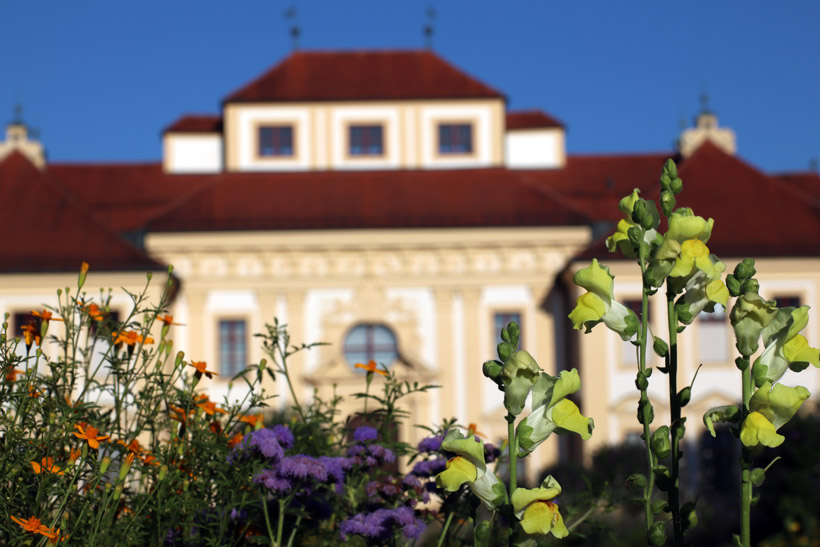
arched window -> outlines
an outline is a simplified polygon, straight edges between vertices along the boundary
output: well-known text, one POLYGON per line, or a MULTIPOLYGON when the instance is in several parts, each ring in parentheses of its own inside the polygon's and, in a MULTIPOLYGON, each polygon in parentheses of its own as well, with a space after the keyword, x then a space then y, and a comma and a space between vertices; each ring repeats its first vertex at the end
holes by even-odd
POLYGON ((398 351, 396 337, 392 330, 383 324, 358 324, 350 330, 345 338, 343 351, 346 360, 351 366, 357 363, 367 363, 371 360, 389 367, 398 358, 398 351))

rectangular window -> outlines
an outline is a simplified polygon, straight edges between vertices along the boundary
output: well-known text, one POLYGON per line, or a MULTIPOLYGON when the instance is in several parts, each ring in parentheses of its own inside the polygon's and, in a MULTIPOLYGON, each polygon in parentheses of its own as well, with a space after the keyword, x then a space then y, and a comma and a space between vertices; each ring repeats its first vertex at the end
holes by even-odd
POLYGON ((473 150, 472 133, 472 124, 440 124, 438 127, 438 150, 440 154, 471 154, 473 150))
POLYGON ((247 347, 246 320, 219 320, 219 365, 220 375, 229 378, 233 376, 247 367, 247 347))
POLYGON ((383 129, 381 125, 353 125, 349 127, 349 156, 379 156, 383 155, 383 129))
POLYGON ((779 308, 786 307, 793 307, 797 308, 801 307, 801 297, 794 295, 782 295, 780 296, 775 296, 774 299, 776 303, 779 308))
MULTIPOLYGON (((500 312, 494 314, 493 328, 493 332, 490 339, 494 339, 496 345, 502 342, 501 335, 501 330, 507 326, 511 321, 515 321, 519 326, 520 330, 523 330, 521 313, 517 312, 500 312)), ((523 336, 519 336, 518 350, 522 347, 522 340, 523 336)))
POLYGON ((700 361, 706 363, 725 363, 730 361, 729 332, 729 327, 725 310, 722 306, 716 304, 714 312, 710 313, 702 312, 698 317, 699 357, 700 361))
POLYGON ((258 140, 259 144, 259 148, 258 152, 260 157, 284 157, 293 156, 294 152, 293 145, 293 128, 290 126, 261 126, 259 130, 258 140))

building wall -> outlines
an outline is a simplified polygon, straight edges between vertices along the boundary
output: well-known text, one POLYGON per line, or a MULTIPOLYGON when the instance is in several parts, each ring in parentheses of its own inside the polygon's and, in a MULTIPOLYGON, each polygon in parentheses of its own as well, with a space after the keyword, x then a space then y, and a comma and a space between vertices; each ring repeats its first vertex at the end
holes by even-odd
POLYGON ((224 109, 224 137, 226 145, 226 169, 233 171, 404 169, 432 169, 499 166, 504 163, 503 137, 504 129, 504 105, 501 99, 476 100, 328 103, 227 104, 224 109), (293 128, 294 155, 281 157, 259 157, 258 128, 266 125, 287 125, 293 128), (438 154, 438 123, 470 123, 473 129, 473 152, 469 154, 438 154), (349 151, 349 126, 379 124, 383 126, 383 154, 379 156, 350 156, 349 151))
MULTIPOLYGON (((589 240, 587 228, 560 228, 324 231, 185 234, 150 234, 146 241, 150 254, 174 266, 183 286, 174 308, 175 319, 187 325, 174 335, 188 349, 190 358, 217 363, 215 328, 221 317, 245 317, 252 332, 259 332, 276 316, 289 327, 293 343, 326 342, 330 344, 296 355, 291 364, 298 398, 308 399, 315 388, 326 399, 334 391, 343 396, 342 409, 346 414, 362 410, 362 402, 351 395, 364 387, 363 377, 343 357, 344 338, 353 326, 362 323, 383 323, 393 330, 398 340, 400 362, 390 364, 401 379, 443 386, 409 401, 413 423, 434 425, 453 415, 465 425, 473 421, 493 442, 506 437, 502 394, 481 373, 482 362, 496 357, 493 313, 514 311, 522 315, 524 347, 534 355, 544 370, 556 374, 553 310, 544 305, 555 278, 568 259, 589 240)), ((554 458, 558 443, 551 443, 531 463, 535 470, 554 458)), ((281 382, 265 386, 281 397, 275 405, 287 407, 289 396, 281 382)), ((415 443, 424 433, 405 423, 401 433, 403 439, 415 443)), ((250 345, 250 360, 256 362, 263 357, 258 338, 250 345)), ((228 390, 224 377, 213 384, 216 398, 228 390)))

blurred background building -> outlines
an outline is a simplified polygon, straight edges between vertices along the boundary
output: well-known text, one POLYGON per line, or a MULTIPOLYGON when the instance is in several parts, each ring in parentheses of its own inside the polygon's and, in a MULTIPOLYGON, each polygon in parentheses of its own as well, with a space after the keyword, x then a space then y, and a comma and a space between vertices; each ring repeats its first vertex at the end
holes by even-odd
MULTIPOLYGON (((595 420, 596 430, 586 449, 636 438, 635 348, 601 326, 587 336, 573 331, 566 317, 578 295, 571 276, 595 255, 616 274, 616 298, 631 305, 640 298, 640 280, 633 265, 607 253, 602 241, 620 217, 617 201, 638 187, 646 198, 657 198, 657 178, 667 157, 678 161, 685 188, 678 202, 717 222, 709 246, 731 268, 746 255, 758 258, 762 295, 786 305, 812 305, 807 337, 812 345, 820 343, 816 311, 820 297, 820 177, 814 172, 768 175, 736 156, 735 136, 706 107, 680 136, 678 148, 659 154, 567 155, 565 124, 544 111, 509 111, 504 94, 426 49, 401 51, 297 51, 225 98, 218 113, 184 115, 163 129, 163 160, 145 164, 52 164, 17 115, 0 145, 0 206, 9 231, 0 243, 0 310, 10 314, 10 329, 18 329, 30 309, 55 303, 53 289, 72 285, 81 260, 91 263, 93 287, 140 288, 146 271, 162 271, 171 264, 178 284, 172 306, 175 346, 221 372, 210 391, 213 399, 228 393, 228 378, 264 356, 256 334, 275 317, 288 325, 293 343, 328 342, 296 356, 291 365, 300 396, 342 394, 345 412, 361 411, 361 401, 350 395, 363 389, 363 373, 352 365, 373 360, 395 371, 399 379, 442 386, 407 401, 413 423, 432 425, 453 415, 496 441, 506 435, 502 395, 481 373, 481 363, 494 357, 501 327, 515 319, 522 327, 521 343, 549 373, 578 366, 582 374, 581 410, 595 420)), ((708 407, 736 402, 740 390, 731 329, 723 310, 699 318, 681 338, 679 384, 686 385, 702 364, 687 414, 690 431, 701 431, 700 416, 708 407)), ((581 448, 565 440, 547 444, 526 462, 536 468, 581 448)), ((664 311, 655 303, 650 318, 655 334, 664 332, 664 311)), ((800 382, 816 393, 820 380, 814 370, 801 374, 800 382)), ((130 300, 121 294, 111 304, 116 313, 127 317, 130 300)), ((401 429, 402 440, 415 441, 424 433, 407 423, 401 429)), ((267 385, 287 407, 288 394, 281 383, 267 385)), ((664 419, 661 396, 655 414, 664 419)), ((230 397, 243 394, 237 382, 230 397)))

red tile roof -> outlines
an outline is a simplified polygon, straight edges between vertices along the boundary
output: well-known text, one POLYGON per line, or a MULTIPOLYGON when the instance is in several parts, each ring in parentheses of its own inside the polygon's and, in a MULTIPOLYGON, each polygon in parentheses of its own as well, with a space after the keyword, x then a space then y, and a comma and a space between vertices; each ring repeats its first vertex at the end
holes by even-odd
POLYGON ((151 217, 155 216, 170 205, 183 201, 194 192, 209 184, 221 175, 181 175, 164 173, 161 163, 145 164, 51 164, 47 166, 48 172, 84 201, 94 213, 116 231, 123 232, 140 230, 151 217))
POLYGON ((411 51, 303 51, 295 52, 256 79, 229 95, 223 102, 284 102, 288 101, 379 100, 505 98, 500 92, 461 71, 427 49, 411 51))
POLYGON ((163 130, 163 134, 172 132, 183 133, 222 133, 222 117, 218 115, 184 115, 163 130))
POLYGON ((148 231, 253 230, 395 228, 576 225, 589 223, 588 217, 545 185, 521 172, 502 169, 478 169, 474 170, 452 170, 280 173, 228 173, 189 199, 150 222, 148 231))
MULTIPOLYGON (((705 141, 689 158, 679 163, 679 174, 683 181, 683 192, 676 197, 678 206, 691 207, 696 214, 705 218, 715 218, 715 225, 707 246, 732 268, 737 260, 747 257, 820 257, 820 208, 786 187, 781 177, 766 175, 737 157, 728 154, 709 141, 705 141)), ((622 260, 621 254, 608 253, 602 237, 575 258, 585 261, 595 257, 605 261, 622 260)), ((642 195, 657 202, 660 190, 656 179, 642 195)), ((612 207, 613 221, 621 217, 616 202, 612 207)))
POLYGON ((3 205, 3 222, 6 227, 5 237, 0 238, 0 273, 77 271, 84 260, 96 271, 155 271, 164 270, 163 266, 152 260, 142 251, 124 241, 98 218, 91 211, 82 201, 68 191, 47 172, 39 170, 24 156, 18 152, 13 152, 0 162, 0 201, 3 205))
POLYGON ((561 128, 565 128, 565 124, 557 119, 540 110, 528 110, 524 111, 508 111, 506 115, 506 130, 549 128, 557 127, 561 128))

